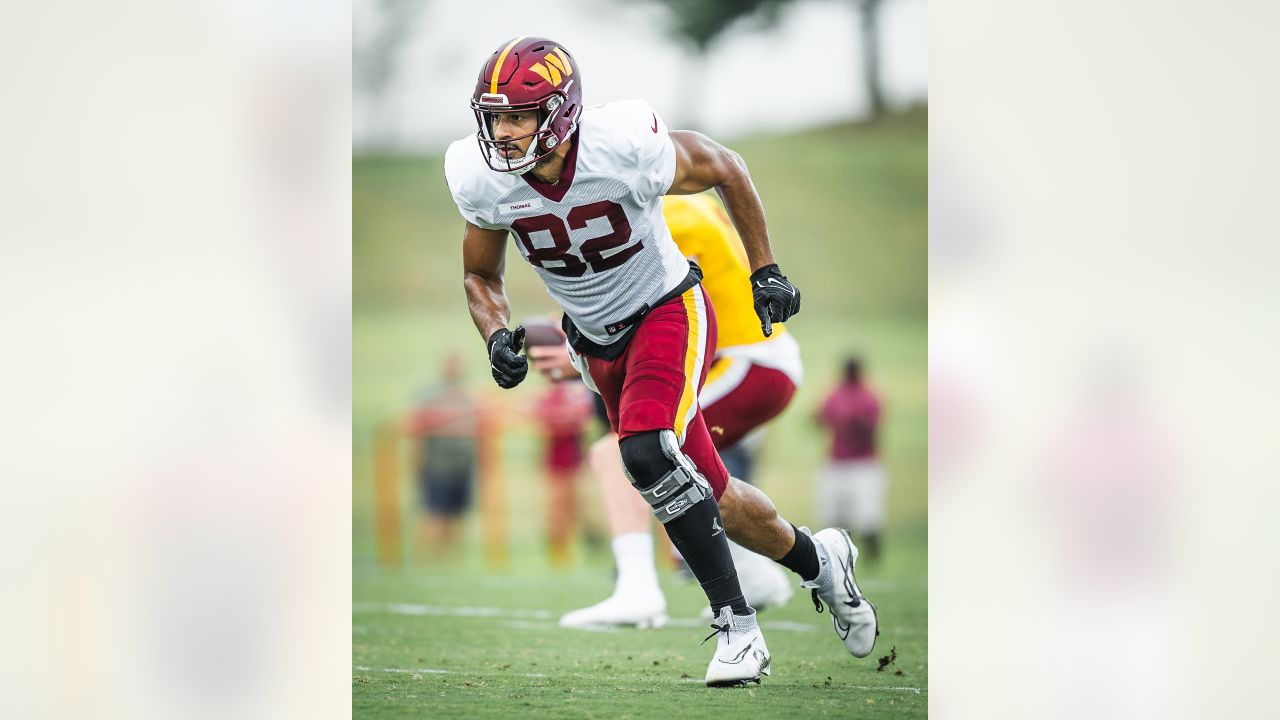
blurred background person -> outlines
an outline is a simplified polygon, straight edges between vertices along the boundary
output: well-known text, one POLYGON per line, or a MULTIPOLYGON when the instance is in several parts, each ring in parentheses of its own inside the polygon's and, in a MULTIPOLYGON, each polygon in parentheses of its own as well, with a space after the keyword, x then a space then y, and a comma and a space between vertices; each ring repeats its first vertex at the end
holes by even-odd
POLYGON ((877 455, 877 431, 881 417, 881 405, 876 395, 863 381, 861 360, 853 355, 844 360, 843 374, 839 385, 827 395, 815 419, 830 432, 829 460, 818 477, 817 512, 823 525, 848 528, 855 536, 864 556, 871 561, 878 561, 881 548, 881 535, 886 513, 887 475, 877 455))
POLYGON ((549 555, 554 566, 566 567, 572 559, 571 545, 578 522, 576 495, 576 480, 585 459, 583 446, 585 432, 594 412, 592 393, 576 375, 571 375, 552 381, 535 404, 535 413, 544 434, 544 472, 546 480, 546 523, 549 555))
POLYGON ((455 351, 446 356, 442 366, 440 385, 422 393, 406 424, 406 435, 413 439, 415 473, 423 512, 419 528, 419 545, 430 549, 427 557, 446 557, 452 555, 458 540, 461 519, 472 504, 476 470, 476 436, 481 409, 478 399, 464 386, 461 357, 455 351))

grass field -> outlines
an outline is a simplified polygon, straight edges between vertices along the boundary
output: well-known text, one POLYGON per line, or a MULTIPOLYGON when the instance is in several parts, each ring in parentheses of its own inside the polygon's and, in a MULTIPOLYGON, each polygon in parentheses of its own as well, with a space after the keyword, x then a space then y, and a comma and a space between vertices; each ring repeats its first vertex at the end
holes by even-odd
MULTIPOLYGON (((881 448, 891 476, 890 527, 882 565, 859 568, 859 580, 880 609, 882 635, 871 659, 850 658, 831 631, 828 614, 816 615, 806 595, 761 617, 776 667, 760 687, 711 691, 700 684, 713 647, 697 645, 710 630, 695 618, 703 600, 697 585, 679 584, 669 570, 662 575, 674 624, 658 631, 574 632, 556 628, 559 614, 603 598, 611 590, 611 559, 604 547, 579 544, 573 568, 554 571, 546 558, 541 525, 543 496, 533 433, 516 429, 503 438, 511 545, 510 564, 502 572, 485 568, 478 544, 479 522, 471 517, 462 556, 446 562, 414 547, 411 506, 405 509, 407 561, 402 569, 379 568, 374 560, 370 443, 376 423, 406 409, 415 392, 431 384, 444 351, 457 349, 475 370, 468 379, 478 391, 498 395, 487 375, 483 346, 467 315, 460 279, 460 221, 444 189, 438 158, 365 158, 354 161, 353 624, 353 714, 357 717, 699 717, 742 710, 759 717, 923 717, 927 710, 926 202, 926 126, 923 112, 872 125, 842 126, 781 138, 750 139, 730 144, 746 158, 766 205, 776 249, 785 270, 804 292, 804 311, 790 325, 802 344, 808 379, 790 409, 774 424, 761 451, 759 480, 784 515, 798 524, 813 523, 812 480, 825 446, 806 418, 832 379, 843 352, 860 349, 887 407, 881 448), (897 663, 878 673, 876 659, 897 648, 897 663)), ((554 309, 533 273, 514 255, 508 265, 508 288, 516 318, 554 309)), ((535 380, 498 397, 527 402, 540 389, 535 380)))
POLYGON ((613 587, 602 556, 592 556, 593 565, 562 573, 549 572, 539 552, 518 553, 514 571, 495 576, 453 572, 356 575, 358 589, 353 624, 353 708, 355 717, 522 717, 609 718, 734 716, 736 710, 754 717, 924 717, 927 709, 925 554, 922 528, 907 525, 894 532, 886 565, 864 569, 863 589, 880 608, 881 638, 871 659, 852 659, 832 632, 828 614, 816 615, 807 596, 797 595, 787 607, 762 614, 761 620, 774 660, 773 674, 757 687, 708 690, 701 681, 715 641, 699 646, 709 630, 696 614, 705 599, 695 584, 679 584, 668 574, 663 579, 674 624, 661 630, 574 631, 557 629, 556 620, 563 611, 606 597, 613 587), (878 672, 876 659, 896 648, 897 664, 878 672))

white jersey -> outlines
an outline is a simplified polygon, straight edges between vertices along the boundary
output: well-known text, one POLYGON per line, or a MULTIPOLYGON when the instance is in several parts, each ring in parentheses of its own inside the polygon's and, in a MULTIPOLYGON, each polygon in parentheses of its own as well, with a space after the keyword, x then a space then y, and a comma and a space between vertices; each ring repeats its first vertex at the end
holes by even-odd
POLYGON ((663 218, 661 198, 671 186, 675 175, 675 149, 664 123, 644 101, 628 100, 584 109, 559 184, 541 183, 529 173, 521 176, 497 172, 487 166, 473 135, 450 144, 445 157, 445 176, 452 195, 464 219, 482 228, 510 230, 523 256, 541 276, 551 297, 560 305, 584 337, 599 345, 610 345, 628 328, 620 323, 656 301, 687 277, 690 267, 672 239, 663 218))

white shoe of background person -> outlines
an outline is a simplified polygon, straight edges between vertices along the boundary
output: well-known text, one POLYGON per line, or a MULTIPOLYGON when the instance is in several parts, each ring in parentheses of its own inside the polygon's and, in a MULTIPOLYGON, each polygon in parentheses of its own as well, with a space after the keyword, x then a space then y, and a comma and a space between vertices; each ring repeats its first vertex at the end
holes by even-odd
POLYGON ((770 674, 771 657, 753 611, 748 615, 735 615, 729 607, 724 607, 712 626, 716 630, 705 639, 717 638, 716 652, 708 667, 705 683, 711 687, 738 686, 753 682, 760 683, 761 676, 770 674))
MULTIPOLYGON (((729 546, 746 603, 758 611, 782 607, 794 596, 792 581, 788 576, 776 563, 761 555, 730 541, 729 546)), ((711 608, 704 605, 702 614, 703 620, 712 620, 711 608)))
POLYGON ((632 626, 643 629, 652 628, 661 628, 667 624, 666 601, 660 589, 655 588, 651 591, 615 592, 612 596, 594 605, 567 613, 560 618, 559 625, 564 628, 578 628, 632 626))
MULTIPOLYGON (((832 616, 834 630, 850 653, 859 658, 869 656, 879 633, 876 607, 860 592, 853 571, 859 553, 846 530, 827 527, 811 537, 818 550, 821 571, 815 580, 801 583, 802 588, 811 589, 816 611, 821 612, 823 600, 832 616)), ((809 533, 808 528, 801 528, 803 532, 809 533)))
POLYGON ((780 607, 786 604, 794 595, 792 581, 775 562, 759 554, 730 541, 729 545, 746 603, 757 610, 780 607))
MULTIPOLYGON (((631 626, 642 628, 660 628, 667 623, 667 604, 660 586, 655 566, 652 535, 647 531, 624 533, 613 538, 611 545, 617 568, 614 592, 609 598, 595 605, 567 613, 560 620, 560 627, 573 628, 631 626)), ((647 504, 629 485, 625 489, 644 505, 643 520, 647 523, 651 513, 647 504)))

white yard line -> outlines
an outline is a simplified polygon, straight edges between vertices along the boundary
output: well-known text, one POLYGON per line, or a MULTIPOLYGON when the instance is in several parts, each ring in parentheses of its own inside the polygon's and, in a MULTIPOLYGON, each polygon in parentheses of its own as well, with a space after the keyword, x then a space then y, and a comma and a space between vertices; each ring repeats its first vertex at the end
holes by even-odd
MULTIPOLYGON (((518 629, 554 629, 560 627, 553 619, 557 615, 550 610, 467 606, 446 606, 400 603, 385 603, 357 602, 352 604, 353 612, 378 612, 401 615, 488 618, 504 619, 503 626, 518 629), (540 623, 529 620, 545 620, 550 622, 540 623)), ((765 629, 786 632, 814 632, 820 628, 816 624, 764 619, 760 622, 765 629)), ((687 628, 707 626, 707 621, 697 618, 671 618, 667 624, 672 627, 687 628)), ((617 628, 583 628, 595 631, 611 631, 617 628)))
POLYGON ((351 605, 354 612, 383 612, 392 614, 461 617, 497 617, 547 619, 555 616, 551 611, 545 610, 466 606, 441 606, 401 603, 382 603, 356 602, 351 605))
POLYGON ((545 673, 508 673, 504 671, 459 671, 430 668, 419 668, 415 669, 386 667, 382 668, 374 668, 369 666, 357 665, 352 668, 357 671, 369 671, 408 674, 449 674, 472 675, 503 675, 527 677, 548 677, 545 673))
POLYGON ((917 694, 922 694, 922 688, 910 687, 884 687, 862 686, 851 686, 853 689, 871 691, 900 692, 911 692, 917 694))

